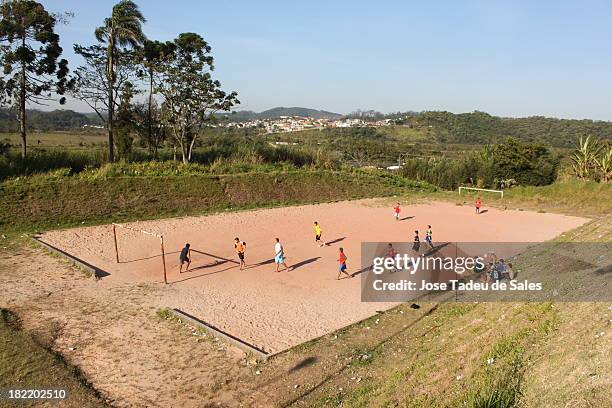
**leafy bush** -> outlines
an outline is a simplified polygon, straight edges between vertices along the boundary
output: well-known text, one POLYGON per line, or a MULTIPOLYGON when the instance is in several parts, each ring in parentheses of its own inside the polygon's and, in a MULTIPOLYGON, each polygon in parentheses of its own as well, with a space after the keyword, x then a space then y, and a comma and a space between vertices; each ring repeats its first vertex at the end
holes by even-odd
POLYGON ((104 151, 100 150, 92 150, 88 151, 80 150, 76 151, 55 149, 37 149, 31 151, 25 160, 16 152, 9 151, 0 157, 0 180, 17 176, 25 176, 40 173, 45 173, 52 170, 69 168, 73 173, 78 173, 91 166, 99 167, 107 160, 104 151))
POLYGON ((493 169, 494 176, 497 180, 510 179, 515 179, 518 185, 547 185, 552 183, 556 176, 556 170, 559 162, 558 158, 552 156, 549 150, 543 145, 539 143, 524 143, 510 137, 504 144, 498 144, 494 146, 492 151, 493 169))
POLYGON ((141 176, 158 176, 200 174, 207 173, 220 174, 256 171, 289 170, 304 167, 332 170, 339 168, 338 160, 324 150, 305 147, 285 146, 275 146, 262 141, 254 141, 240 137, 233 136, 229 137, 210 138, 193 153, 192 163, 186 166, 173 159, 172 150, 159 151, 159 161, 151 161, 151 156, 142 150, 131 150, 127 147, 121 147, 120 154, 126 161, 106 165, 106 153, 103 149, 84 151, 86 150, 34 149, 25 160, 15 152, 5 152, 0 158, 0 180, 14 177, 45 173, 61 168, 68 168, 73 175, 84 172, 83 176, 92 177, 141 176))
POLYGON ((508 139, 507 143, 487 146, 480 151, 468 154, 461 159, 437 158, 415 158, 407 159, 402 166, 401 173, 405 177, 428 182, 444 189, 454 189, 461 185, 469 184, 481 187, 488 187, 499 188, 515 183, 521 185, 546 185, 551 183, 555 180, 559 159, 552 155, 547 148, 540 144, 523 143, 514 139, 508 139))

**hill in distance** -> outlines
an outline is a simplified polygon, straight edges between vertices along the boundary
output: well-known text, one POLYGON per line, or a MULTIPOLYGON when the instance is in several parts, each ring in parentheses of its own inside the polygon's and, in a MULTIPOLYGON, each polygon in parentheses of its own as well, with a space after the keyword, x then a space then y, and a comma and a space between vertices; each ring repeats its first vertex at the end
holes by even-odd
POLYGON ((246 110, 240 111, 236 111, 230 114, 224 114, 223 116, 233 121, 263 119, 275 119, 284 116, 294 116, 307 117, 317 119, 338 119, 343 117, 344 115, 337 113, 321 110, 299 107, 276 107, 258 113, 253 111, 246 110))
MULTIPOLYGON (((33 109, 27 109, 26 113, 27 117, 27 124, 29 129, 43 131, 63 131, 82 128, 86 125, 102 125, 102 122, 95 113, 83 113, 65 109, 58 109, 50 111, 45 111, 33 109)), ((16 132, 20 129, 17 119, 16 110, 9 108, 0 108, 0 132, 16 132)))

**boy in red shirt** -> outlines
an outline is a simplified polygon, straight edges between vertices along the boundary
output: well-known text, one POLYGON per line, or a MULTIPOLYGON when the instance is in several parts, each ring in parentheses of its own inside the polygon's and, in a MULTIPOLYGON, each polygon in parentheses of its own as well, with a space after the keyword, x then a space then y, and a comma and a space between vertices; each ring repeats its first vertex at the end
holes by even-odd
POLYGON ((400 213, 401 212, 400 203, 398 202, 394 207, 394 212, 396 221, 399 221, 400 213))
POLYGON ((480 197, 478 197, 475 203, 476 210, 476 214, 478 214, 480 213, 481 203, 482 205, 480 197))
POLYGON ((347 276, 352 278, 353 276, 346 272, 347 266, 346 264, 347 258, 342 247, 340 247, 339 250, 339 256, 338 260, 339 264, 339 273, 337 279, 338 280, 339 280, 342 273, 346 274, 347 276))

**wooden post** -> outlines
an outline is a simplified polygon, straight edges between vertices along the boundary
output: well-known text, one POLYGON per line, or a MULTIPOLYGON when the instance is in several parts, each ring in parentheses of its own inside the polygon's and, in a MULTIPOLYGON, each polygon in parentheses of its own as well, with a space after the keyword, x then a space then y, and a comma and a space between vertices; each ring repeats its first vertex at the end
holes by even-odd
POLYGON ((164 245, 163 234, 160 238, 161 242, 161 249, 163 266, 164 278, 164 283, 167 284, 167 274, 166 269, 165 256, 164 245))
POLYGON ((116 232, 116 227, 113 223, 113 230, 114 242, 116 254, 116 262, 119 263, 118 248, 116 232))

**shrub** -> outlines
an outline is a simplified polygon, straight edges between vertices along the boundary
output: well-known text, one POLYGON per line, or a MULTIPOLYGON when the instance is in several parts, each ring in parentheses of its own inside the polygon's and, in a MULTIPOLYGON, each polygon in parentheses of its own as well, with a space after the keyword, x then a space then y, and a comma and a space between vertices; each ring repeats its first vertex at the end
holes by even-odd
POLYGON ((477 152, 471 153, 459 159, 439 158, 415 158, 407 159, 401 169, 401 174, 405 177, 428 182, 444 189, 455 189, 461 185, 468 184, 480 187, 487 187, 500 188, 510 184, 529 185, 546 185, 551 183, 555 180, 559 159, 555 157, 542 145, 535 143, 523 143, 509 138, 506 143, 486 147, 477 152))

